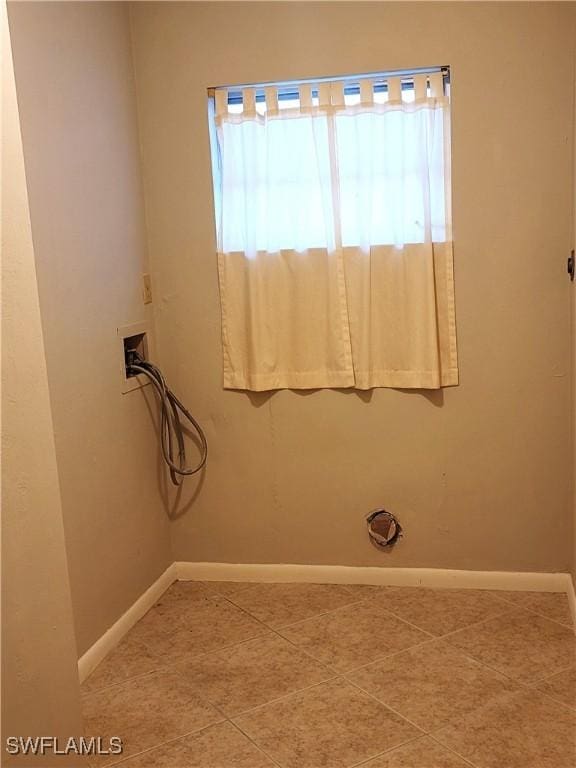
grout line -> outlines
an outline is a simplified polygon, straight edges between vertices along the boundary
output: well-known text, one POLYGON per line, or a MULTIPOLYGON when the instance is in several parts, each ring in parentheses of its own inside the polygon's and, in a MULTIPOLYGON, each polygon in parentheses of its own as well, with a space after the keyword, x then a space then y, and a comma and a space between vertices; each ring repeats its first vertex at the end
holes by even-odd
MULTIPOLYGON (((411 742, 428 736, 443 748, 456 754, 468 765, 473 766, 466 758, 437 740, 433 735, 348 678, 350 674, 364 668, 437 641, 446 641, 450 647, 475 663, 509 680, 518 686, 518 690, 507 693, 496 700, 513 696, 524 690, 534 689, 545 698, 573 712, 574 708, 535 688, 558 673, 571 668, 573 664, 552 672, 529 685, 480 661, 461 649, 451 645, 450 638, 457 634, 494 620, 526 613, 537 616, 565 628, 572 629, 564 624, 523 606, 515 604, 504 598, 493 596, 500 604, 506 604, 507 610, 502 613, 479 621, 443 635, 437 636, 408 621, 378 603, 379 594, 355 598, 349 603, 279 627, 272 627, 235 602, 234 597, 260 582, 253 582, 229 596, 216 592, 206 595, 208 599, 216 598, 233 606, 262 627, 262 633, 239 641, 156 667, 152 670, 83 694, 83 697, 90 697, 102 692, 157 673, 175 672, 177 668, 237 646, 275 636, 286 642, 324 669, 329 676, 324 680, 290 692, 271 700, 229 716, 205 696, 200 696, 222 719, 203 727, 164 741, 146 749, 129 755, 113 763, 105 763, 106 768, 118 765, 129 759, 180 740, 226 722, 230 723, 276 765, 281 765, 254 741, 235 721, 267 706, 306 692, 316 687, 338 680, 352 686, 411 725, 419 731, 419 735, 377 754, 384 754, 411 742), (363 603, 373 603, 378 610, 419 631, 428 637, 415 645, 375 658, 367 663, 342 672, 337 671, 282 634, 284 630, 357 605, 363 603)), ((374 755, 354 765, 349 768, 362 765, 378 756, 374 755)), ((435 732, 452 724, 458 726, 457 720, 434 729, 435 732)), ((186 631, 187 627, 183 625, 174 631, 186 631)), ((353 589, 347 591, 354 598, 353 589)), ((201 581, 208 588, 210 583, 201 581)))
MULTIPOLYGON (((93 691, 87 691, 84 695, 89 696, 112 688, 121 686, 138 679, 146 677, 152 674, 173 671, 187 664, 208 656, 251 642, 264 639, 268 636, 275 636, 288 643, 301 653, 309 658, 324 669, 328 675, 326 679, 315 685, 335 679, 341 674, 327 665, 307 651, 283 636, 276 630, 254 616, 242 606, 238 606, 225 596, 217 595, 224 601, 229 603, 245 614, 252 620, 261 625, 263 630, 262 634, 256 635, 241 641, 234 642, 209 651, 203 651, 193 656, 166 663, 146 672, 106 686, 93 691)), ((292 692, 288 695, 302 691, 314 686, 307 686, 292 692)), ((175 631, 185 631, 187 627, 183 626, 175 631)), ((244 712, 233 715, 238 716, 244 712)))
POLYGON ((275 633, 277 637, 290 645, 301 654, 307 657, 325 670, 329 675, 327 679, 333 679, 342 675, 342 673, 332 667, 328 664, 319 659, 306 649, 301 647, 291 640, 278 633, 275 633))
POLYGON ((381 612, 385 615, 391 616, 397 620, 433 638, 437 637, 430 632, 402 617, 395 613, 387 607, 380 605, 377 601, 377 595, 367 597, 325 613, 316 615, 287 625, 282 625, 278 630, 291 629, 300 624, 317 619, 328 614, 336 613, 361 603, 373 604, 378 612, 381 612))
MULTIPOLYGON (((363 602, 369 602, 377 600, 377 596, 371 596, 367 598, 363 598, 348 604, 315 616, 275 628, 270 626, 250 613, 247 609, 234 603, 232 599, 223 595, 218 594, 216 595, 209 595, 207 598, 218 597, 224 602, 229 603, 252 619, 254 621, 262 626, 266 633, 272 633, 288 642, 311 659, 325 667, 328 672, 332 673, 336 676, 346 674, 384 659, 405 651, 425 644, 434 640, 444 639, 452 635, 496 618, 510 614, 512 614, 517 610, 516 606, 509 611, 497 617, 492 617, 488 619, 483 619, 467 626, 441 636, 436 636, 399 616, 389 609, 377 604, 378 609, 402 622, 423 633, 428 635, 429 639, 415 645, 394 653, 384 656, 376 658, 366 664, 341 672, 324 663, 310 652, 288 638, 281 634, 281 630, 333 613, 363 602)), ((238 645, 265 637, 264 633, 261 635, 254 635, 244 640, 231 643, 209 651, 203 651, 186 659, 161 664, 148 672, 129 677, 119 682, 111 684, 93 691, 86 692, 86 695, 95 694, 113 687, 119 686, 154 673, 169 671, 186 663, 191 662, 208 655, 232 648, 238 645)), ((185 631, 187 626, 183 625, 178 631, 185 631)), ((462 651, 462 653, 477 662, 477 660, 462 651)), ((140 640, 144 645, 146 644, 145 640, 140 640)), ((499 670, 492 670, 498 673, 499 670)), ((205 582, 195 582, 203 584, 205 582)))
MULTIPOLYGON (((376 604, 377 609, 427 636, 427 638, 421 642, 403 649, 381 656, 376 657, 366 664, 343 671, 338 670, 330 664, 323 661, 316 656, 310 651, 283 634, 281 630, 290 629, 299 624, 305 623, 330 614, 338 612, 361 603, 367 603, 371 602, 371 598, 364 598, 324 613, 300 620, 291 624, 275 628, 264 625, 282 639, 292 645, 298 650, 334 674, 334 677, 342 676, 352 671, 388 658, 402 652, 436 640, 442 639, 409 622, 393 613, 380 605, 376 604)), ((248 613, 252 618, 256 618, 245 609, 240 606, 236 606, 248 613)))
POLYGON ((272 761, 272 763, 280 768, 282 768, 281 764, 256 742, 249 734, 244 731, 241 727, 231 720, 227 720, 238 732, 252 743, 255 747, 268 758, 272 761))
MULTIPOLYGON (((452 747, 440 741, 435 734, 444 729, 451 727, 461 732, 462 718, 456 718, 434 729, 427 734, 430 738, 442 747, 450 752, 452 752, 473 768, 479 768, 478 766, 452 747)), ((497 704, 503 704, 522 693, 522 687, 515 691, 509 691, 497 696, 489 701, 481 705, 473 711, 467 713, 462 717, 467 717, 473 715, 477 716, 479 712, 483 711, 497 704)))
POLYGON ((576 706, 568 704, 562 701, 543 691, 538 690, 538 693, 547 699, 564 708, 568 710, 572 713, 576 713, 576 706))
POLYGON ((558 670, 547 677, 530 683, 522 683, 523 689, 528 690, 536 691, 541 695, 557 704, 567 708, 572 712, 576 711, 576 704, 569 704, 559 699, 554 697, 554 695, 540 689, 539 686, 547 682, 553 677, 564 672, 566 672, 574 668, 574 663, 569 666, 558 670))
MULTIPOLYGON (((245 613, 254 621, 262 626, 265 631, 261 634, 254 635, 243 640, 230 643, 208 651, 202 651, 192 656, 165 664, 160 664, 147 672, 127 677, 123 680, 105 686, 91 691, 87 691, 82 695, 90 695, 122 685, 130 681, 138 679, 157 672, 163 672, 171 670, 181 665, 211 654, 226 650, 245 643, 265 637, 266 634, 275 633, 272 629, 243 609, 233 604, 235 608, 239 608, 245 613)), ((187 631, 187 626, 183 624, 171 632, 162 633, 166 636, 171 636, 175 633, 187 631)), ((231 602, 225 597, 218 594, 206 596, 206 599, 220 598, 224 602, 231 602)), ((103 659, 100 663, 86 679, 87 681, 106 659, 103 659)), ((143 639, 136 640, 148 649, 147 641, 143 639)), ((151 634, 156 640, 160 633, 155 632, 151 634)), ((142 619, 140 619, 130 631, 136 627, 142 619)), ((156 602, 147 613, 149 613, 157 604, 156 602)))
POLYGON ((349 680, 345 681, 380 705, 384 707, 411 725, 419 731, 421 735, 426 735, 428 732, 404 715, 389 705, 380 700, 376 696, 362 688, 360 685, 349 680))
MULTIPOLYGON (((289 643, 293 647, 301 653, 309 658, 324 668, 336 678, 340 674, 315 656, 306 649, 303 648, 288 638, 281 634, 280 629, 285 628, 275 628, 271 627, 255 617, 246 609, 240 606, 234 605, 256 621, 261 624, 270 632, 285 642, 289 643)), ((331 677, 327 679, 333 679, 331 677)))
MULTIPOLYGON (((538 616, 547 620, 576 632, 576 628, 572 622, 566 623, 553 618, 533 608, 525 606, 521 603, 512 601, 510 598, 499 597, 494 595, 495 599, 517 608, 538 616)), ((551 593, 535 591, 534 594, 563 594, 567 597, 567 593, 555 592, 551 593)), ((528 593, 519 592, 517 594, 526 594, 528 593)), ((568 612, 570 608, 568 604, 568 612)))
MULTIPOLYGON (((245 711, 234 716, 234 718, 239 718, 249 715, 258 709, 262 709, 272 704, 282 701, 291 697, 335 680, 342 680, 358 690, 362 693, 393 713, 414 727, 419 733, 415 736, 391 747, 384 752, 388 752, 394 749, 410 742, 415 741, 427 735, 425 731, 396 710, 379 700, 374 696, 357 685, 339 675, 329 680, 324 681, 312 685, 300 690, 278 698, 245 711)), ((364 760, 360 763, 351 764, 348 768, 353 768, 377 757, 384 753, 382 752, 370 756, 367 760, 364 760)), ((248 733, 242 729, 235 719, 230 721, 252 741, 248 733)))
POLYGON ((82 698, 85 698, 93 696, 109 690, 113 688, 117 688, 130 682, 142 679, 154 674, 167 671, 170 667, 157 667, 147 672, 131 676, 117 682, 111 683, 101 688, 90 690, 82 691, 82 685, 81 688, 81 694, 82 698))
POLYGON ((534 681, 530 684, 526 683, 525 685, 528 687, 532 687, 534 685, 543 683, 548 681, 552 677, 563 672, 567 672, 576 666, 576 654, 573 662, 566 666, 556 670, 545 677, 534 681))
POLYGON ((450 646, 456 651, 460 653, 470 660, 498 675, 504 677, 509 681, 517 685, 518 690, 511 693, 518 693, 522 688, 527 687, 525 683, 517 678, 514 677, 510 674, 494 667, 472 656, 467 652, 455 646, 450 646))
MULTIPOLYGON (((230 716, 222 712, 225 718, 235 725, 233 718, 238 718, 268 704, 274 703, 288 697, 305 691, 336 679, 341 676, 338 672, 332 669, 305 650, 293 643, 282 635, 276 630, 254 616, 246 609, 233 603, 228 597, 221 596, 225 601, 229 602, 263 627, 265 633, 199 655, 184 661, 178 662, 171 667, 186 665, 186 663, 197 660, 201 658, 251 642, 264 639, 267 636, 275 636, 286 642, 305 655, 325 670, 329 676, 325 679, 318 682, 293 691, 271 700, 242 711, 236 713, 230 716)), ((209 699, 206 699, 208 703, 216 709, 221 712, 209 699)))
POLYGON ((341 675, 335 675, 332 677, 315 683, 298 690, 289 692, 271 700, 242 711, 235 714, 229 718, 231 722, 237 725, 236 720, 245 716, 250 715, 256 711, 272 704, 275 704, 289 698, 306 692, 312 689, 326 684, 341 679, 341 675))
MULTIPOLYGON (((529 684, 518 678, 514 677, 509 673, 495 667, 471 655, 469 651, 462 649, 457 646, 452 646, 449 640, 447 641, 451 646, 451 648, 465 656, 472 661, 482 666, 499 675, 506 677, 507 679, 521 687, 528 688, 529 684)), ((568 666, 557 669, 545 678, 537 678, 533 679, 532 684, 536 685, 561 672, 571 668, 575 664, 571 664, 568 666)), ((445 639, 443 637, 438 639, 445 639)), ((458 630, 459 632, 464 630, 458 630)))
MULTIPOLYGON (((320 613, 310 617, 276 627, 272 627, 252 614, 248 609, 233 602, 232 597, 221 596, 226 600, 271 631, 277 634, 284 639, 289 640, 281 634, 281 630, 291 628, 298 624, 313 620, 345 609, 363 602, 367 603, 374 602, 378 609, 404 623, 436 640, 444 639, 492 620, 498 619, 518 612, 525 611, 531 614, 535 612, 517 605, 504 598, 494 598, 497 602, 505 603, 509 608, 501 613, 472 623, 442 635, 436 635, 411 622, 393 611, 388 607, 384 607, 377 602, 380 595, 376 594, 361 598, 343 606, 320 613)), ((252 586, 261 582, 252 582, 252 586)), ((549 618, 537 613, 542 618, 549 618)), ((547 619, 557 624, 553 619, 547 619)), ((347 585, 338 585, 346 588, 347 585)), ((565 627, 568 625, 560 625, 565 627)))
POLYGON ((383 661, 387 661, 401 654, 406 653, 441 640, 443 638, 431 637, 420 642, 392 652, 386 655, 376 657, 371 661, 361 665, 355 666, 339 673, 340 674, 345 677, 346 675, 355 673, 358 671, 366 668, 383 661))
POLYGON ((468 652, 456 646, 452 646, 449 642, 450 647, 456 652, 461 654, 471 661, 482 667, 483 667, 500 676, 503 677, 519 686, 519 691, 523 684, 521 681, 511 675, 484 662, 473 656, 468 652))
POLYGON ((359 604, 368 602, 368 598, 360 598, 333 609, 327 610, 311 616, 284 624, 280 625, 276 628, 278 631, 286 629, 291 629, 300 624, 318 619, 325 616, 334 614, 359 605, 359 604))
MULTIPOLYGON (((155 673, 162 673, 174 671, 179 667, 197 660, 201 658, 227 650, 246 643, 265 638, 266 634, 270 634, 269 628, 264 627, 268 632, 252 636, 243 640, 230 643, 208 651, 203 651, 191 656, 186 657, 157 666, 148 672, 135 675, 128 677, 123 680, 109 684, 102 688, 85 692, 82 696, 88 696, 99 693, 106 690, 124 685, 129 682, 143 678, 155 673)), ((186 631, 186 627, 182 627, 175 631, 186 631)), ((90 675, 87 679, 89 681, 90 675)))
POLYGON ((269 629, 276 631, 294 626, 296 624, 323 616, 331 614, 343 609, 362 602, 366 602, 366 598, 361 598, 355 599, 350 602, 332 609, 325 610, 304 619, 301 619, 274 627, 253 615, 248 609, 234 602, 233 600, 234 594, 232 596, 225 598, 238 608, 242 610, 254 619, 265 625, 269 629))
MULTIPOLYGON (((329 675, 324 679, 315 683, 294 690, 275 699, 270 702, 265 702, 247 710, 242 710, 231 715, 224 713, 226 717, 232 721, 232 717, 238 717, 254 709, 293 694, 301 692, 334 679, 339 676, 339 673, 329 667, 297 646, 293 646, 297 650, 307 656, 326 672, 329 675)), ((209 654, 203 654, 202 658, 210 655, 219 653, 220 650, 227 650, 247 643, 266 639, 267 635, 260 635, 260 636, 238 643, 233 646, 229 646, 225 649, 220 649, 209 654)), ((277 638, 292 645, 294 645, 273 630, 269 630, 268 636, 277 638)), ((182 661, 182 665, 188 663, 182 661)), ((201 657, 195 657, 194 661, 199 658, 201 657)))
POLYGON ((226 601, 256 622, 261 625, 269 632, 273 632, 277 634, 276 629, 272 627, 262 620, 252 614, 249 610, 242 606, 235 603, 234 602, 231 597, 223 597, 226 601))
MULTIPOLYGON (((507 691, 497 694, 487 702, 480 705, 475 709, 466 714, 471 714, 485 707, 502 700, 519 694, 528 687, 519 681, 514 679, 471 657, 457 649, 452 647, 455 652, 460 654, 479 667, 484 668, 497 675, 504 678, 518 687, 515 690, 507 691)), ((430 730, 412 723, 417 727, 424 731, 425 734, 430 736, 434 733, 444 728, 458 723, 458 716, 456 715, 451 717, 441 725, 435 726, 430 730)), ((349 682, 367 693, 385 706, 395 711, 388 702, 380 699, 375 695, 364 689, 360 684, 349 679, 344 673, 343 677, 349 682)), ((400 712, 396 713, 410 721, 407 717, 400 712)), ((398 653, 410 652, 413 648, 409 648, 404 651, 398 653)), ((358 671, 354 670, 351 673, 358 671)))
POLYGON ((132 753, 124 756, 118 761, 111 763, 106 763, 102 764, 102 768, 112 768, 140 755, 145 754, 160 747, 168 746, 169 745, 182 740, 190 736, 195 735, 214 727, 215 726, 223 724, 227 719, 222 719, 201 728, 189 731, 176 737, 158 743, 141 751, 132 753))
POLYGON ((400 748, 426 738, 426 733, 414 737, 406 741, 388 748, 383 751, 364 759, 360 762, 351 764, 345 768, 360 768, 365 765, 369 763, 373 760, 384 755, 389 754, 400 748))
POLYGON ((225 598, 227 598, 245 591, 262 582, 237 582, 215 581, 203 581, 185 580, 189 583, 200 583, 206 586, 210 590, 213 595, 225 598), (241 585, 239 589, 229 594, 224 594, 209 585, 216 584, 221 584, 223 583, 233 583, 241 585))
POLYGON ((431 734, 429 734, 429 738, 431 738, 434 742, 442 747, 442 748, 455 755, 472 768, 480 768, 474 763, 473 763, 454 749, 444 744, 437 739, 431 734))
MULTIPOLYGON (((253 711, 266 706, 269 704, 273 704, 283 700, 284 699, 307 691, 311 689, 335 680, 341 677, 337 674, 333 674, 333 675, 317 682, 307 685, 302 688, 298 688, 281 695, 277 697, 248 708, 229 714, 224 713, 225 717, 235 724, 235 719, 252 713, 253 711)), ((216 708, 216 706, 210 701, 209 703, 216 708)))
POLYGON ((478 621, 447 633, 436 638, 444 640, 456 634, 464 632, 477 627, 483 624, 512 615, 519 612, 519 611, 511 605, 509 610, 497 615, 482 619, 478 621))
MULTIPOLYGON (((404 623, 408 624, 429 637, 412 646, 375 658, 366 664, 343 671, 336 669, 332 664, 325 662, 318 658, 310 651, 288 637, 282 634, 281 630, 289 628, 284 626, 275 631, 277 635, 286 641, 318 663, 325 667, 328 671, 333 672, 335 677, 342 677, 346 674, 361 667, 368 666, 379 661, 415 647, 431 642, 438 639, 425 631, 400 619, 404 623)), ((291 628, 297 624, 312 620, 318 617, 310 617, 312 618, 300 621, 288 626, 291 628)), ((342 608, 336 609, 334 612, 351 606, 343 606, 342 608)), ((365 599, 359 602, 367 602, 365 599)), ((386 613, 385 609, 381 609, 386 613)), ((324 616, 328 614, 321 614, 324 616)), ((395 616, 393 618, 400 618, 395 616)))
POLYGON ((573 625, 567 624, 545 615, 531 608, 523 606, 518 606, 529 614, 535 615, 552 623, 565 628, 576 634, 576 629, 573 625))
POLYGON ((496 694, 489 699, 484 701, 475 708, 462 714, 456 715, 442 724, 431 729, 427 734, 432 737, 437 733, 447 728, 454 727, 459 729, 463 718, 479 715, 477 714, 496 705, 503 704, 525 692, 521 687, 516 690, 506 691, 496 694))
POLYGON ((373 595, 366 599, 366 601, 372 601, 376 602, 379 608, 385 612, 395 617, 395 618, 424 633, 435 639, 442 639, 450 635, 470 628, 487 621, 493 620, 502 616, 507 615, 507 613, 511 612, 511 608, 507 611, 485 618, 467 625, 458 629, 442 635, 437 635, 410 621, 397 613, 391 608, 388 606, 383 606, 378 603, 378 595, 373 595))

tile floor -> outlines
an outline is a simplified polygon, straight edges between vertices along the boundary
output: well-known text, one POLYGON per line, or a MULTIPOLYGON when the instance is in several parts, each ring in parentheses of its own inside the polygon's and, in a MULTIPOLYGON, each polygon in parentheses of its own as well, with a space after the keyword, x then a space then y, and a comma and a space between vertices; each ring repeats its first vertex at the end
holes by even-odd
POLYGON ((576 768, 576 641, 565 594, 331 585, 180 582, 174 584, 82 686, 87 735, 123 737, 124 755, 98 759, 90 765, 129 768, 331 768, 576 768))

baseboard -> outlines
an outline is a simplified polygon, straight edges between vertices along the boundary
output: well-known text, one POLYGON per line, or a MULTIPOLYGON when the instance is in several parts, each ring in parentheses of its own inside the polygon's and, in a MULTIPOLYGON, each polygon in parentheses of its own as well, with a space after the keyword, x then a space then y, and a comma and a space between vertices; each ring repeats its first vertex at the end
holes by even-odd
POLYGON ((175 562, 163 573, 78 661, 79 678, 82 683, 94 669, 119 643, 126 634, 136 623, 157 601, 169 586, 176 580, 259 582, 285 582, 349 584, 371 584, 389 586, 416 586, 442 588, 482 589, 520 591, 567 592, 576 625, 576 596, 571 576, 567 573, 509 572, 456 570, 421 568, 392 568, 330 565, 280 564, 252 564, 175 562))
POLYGON ((395 586, 411 586, 528 591, 568 592, 569 575, 565 573, 513 572, 458 570, 423 568, 392 568, 330 565, 280 564, 246 564, 175 562, 177 580, 188 580, 256 582, 290 582, 368 584, 395 586))
POLYGON ((574 626, 576 626, 576 592, 574 582, 571 576, 568 576, 567 590, 567 594, 573 621, 574 626))
POLYGON ((161 575, 134 603, 78 660, 78 670, 80 682, 84 681, 101 661, 115 648, 127 633, 145 614, 157 601, 166 590, 177 578, 175 565, 173 562, 161 575))

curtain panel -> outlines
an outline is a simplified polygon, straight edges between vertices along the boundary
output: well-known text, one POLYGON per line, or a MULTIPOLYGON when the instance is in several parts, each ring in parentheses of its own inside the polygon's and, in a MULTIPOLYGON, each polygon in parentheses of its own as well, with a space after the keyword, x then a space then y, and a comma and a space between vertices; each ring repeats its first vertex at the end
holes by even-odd
POLYGON ((227 89, 215 90, 217 235, 225 388, 261 391, 284 388, 436 388, 458 384, 450 203, 449 102, 440 72, 415 75, 408 91, 400 77, 388 77, 385 83, 363 78, 351 95, 342 81, 299 85, 297 92, 281 98, 279 87, 243 88, 241 104, 230 104, 227 89))

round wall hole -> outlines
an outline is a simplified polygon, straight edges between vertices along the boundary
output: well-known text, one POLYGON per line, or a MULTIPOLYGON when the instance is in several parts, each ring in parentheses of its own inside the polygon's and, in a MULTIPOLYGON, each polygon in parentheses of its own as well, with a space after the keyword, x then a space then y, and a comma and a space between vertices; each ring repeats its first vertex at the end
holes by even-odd
POLYGON ((369 513, 367 520, 368 531, 370 538, 375 545, 381 548, 389 547, 394 544, 402 533, 401 527, 397 519, 389 512, 383 509, 378 509, 369 513))

